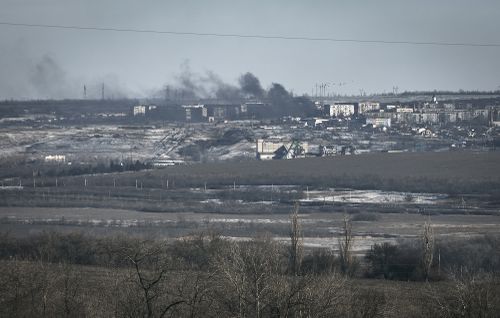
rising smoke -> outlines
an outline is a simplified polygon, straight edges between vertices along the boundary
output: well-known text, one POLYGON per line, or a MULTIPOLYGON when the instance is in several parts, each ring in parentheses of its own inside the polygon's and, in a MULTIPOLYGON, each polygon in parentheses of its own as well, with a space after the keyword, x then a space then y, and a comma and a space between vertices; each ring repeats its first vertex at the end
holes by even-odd
POLYGON ((220 76, 211 71, 200 74, 192 71, 187 61, 181 65, 181 70, 180 74, 176 75, 174 83, 166 85, 166 98, 180 101, 192 99, 206 99, 215 98, 219 100, 232 101, 234 102, 249 99, 269 103, 271 107, 269 110, 271 114, 277 117, 285 115, 304 116, 311 116, 315 115, 315 108, 311 101, 307 98, 299 97, 294 97, 292 93, 288 92, 283 85, 274 82, 267 91, 262 88, 260 81, 255 75, 249 72, 243 74, 239 77, 236 85, 225 82, 220 76))
POLYGON ((244 74, 239 78, 239 84, 243 93, 247 96, 252 97, 259 98, 263 98, 265 94, 265 92, 261 85, 259 80, 256 76, 251 73, 248 72, 244 74))
POLYGON ((55 99, 66 98, 75 93, 74 88, 66 73, 52 57, 48 55, 44 55, 33 67, 29 75, 29 82, 31 86, 35 91, 37 95, 55 99))
MULTIPOLYGON (((11 73, 8 63, 0 63, 5 72, 0 77, 0 98, 33 99, 79 99, 85 97, 89 99, 100 99, 102 95, 102 86, 104 83, 104 99, 135 98, 139 96, 125 87, 116 75, 109 75, 88 79, 78 79, 68 74, 52 55, 45 55, 34 62, 26 57, 16 65, 23 65, 23 69, 18 67, 11 73), (86 89, 84 94, 84 84, 86 89)), ((152 96, 164 96, 172 100, 204 99, 211 98, 227 101, 238 101, 245 100, 262 101, 271 105, 270 112, 278 116, 285 114, 303 115, 313 108, 307 99, 294 98, 281 84, 273 83, 266 91, 262 86, 260 80, 253 74, 249 72, 242 74, 237 80, 235 84, 228 83, 215 73, 211 71, 207 71, 201 74, 192 71, 188 61, 181 64, 180 73, 175 76, 173 83, 166 86, 166 95, 153 92, 152 96)))
POLYGON ((104 82, 105 88, 105 98, 113 98, 136 97, 125 86, 121 84, 117 76, 110 74, 89 79, 78 78, 70 75, 64 68, 52 55, 46 54, 37 59, 34 59, 27 56, 22 56, 15 59, 14 67, 8 64, 0 61, 0 66, 2 70, 0 74, 0 99, 79 99, 84 97, 83 87, 86 86, 87 90, 87 98, 92 99, 100 99, 102 96, 102 85, 104 82))
POLYGON ((192 71, 188 61, 185 61, 180 68, 180 73, 174 76, 174 83, 166 84, 167 92, 167 98, 174 99, 193 99, 214 98, 226 100, 230 100, 246 98, 252 98, 261 99, 265 97, 265 90, 261 87, 259 79, 251 73, 243 74, 238 81, 238 85, 231 84, 226 82, 218 75, 212 71, 206 71, 203 75, 192 71))

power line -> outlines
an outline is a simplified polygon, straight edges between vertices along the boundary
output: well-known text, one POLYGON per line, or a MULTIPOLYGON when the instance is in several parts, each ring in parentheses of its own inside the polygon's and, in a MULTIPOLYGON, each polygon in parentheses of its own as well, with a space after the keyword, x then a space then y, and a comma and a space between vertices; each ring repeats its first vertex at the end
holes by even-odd
POLYGON ((226 33, 208 33, 158 30, 146 29, 120 28, 83 26, 69 25, 30 24, 26 23, 22 23, 4 22, 0 21, 0 25, 21 27, 42 28, 94 31, 119 32, 138 33, 161 34, 167 35, 213 37, 238 38, 268 39, 275 40, 311 41, 326 42, 362 43, 365 44, 393 44, 435 46, 475 47, 500 47, 500 43, 481 43, 459 42, 420 41, 402 41, 380 40, 347 39, 315 37, 295 36, 270 35, 248 34, 226 33))

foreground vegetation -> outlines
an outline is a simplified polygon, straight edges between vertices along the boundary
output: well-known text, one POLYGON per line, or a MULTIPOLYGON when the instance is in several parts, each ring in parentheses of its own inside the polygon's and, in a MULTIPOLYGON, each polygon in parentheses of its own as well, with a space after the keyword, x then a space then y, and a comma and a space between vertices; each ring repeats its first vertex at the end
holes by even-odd
POLYGON ((458 242, 434 241, 432 233, 423 231, 422 238, 412 243, 375 245, 364 259, 355 258, 351 250, 350 221, 346 219, 342 236, 339 240, 340 251, 337 256, 327 250, 304 250, 301 244, 300 224, 296 214, 292 214, 290 222, 290 244, 279 243, 266 236, 243 242, 236 242, 224 239, 215 233, 199 233, 170 242, 121 236, 95 238, 79 233, 62 234, 51 232, 17 239, 5 233, 0 239, 0 316, 11 317, 218 317, 495 317, 500 309, 500 283, 498 270, 500 266, 499 237, 486 237, 458 242), (432 246, 423 244, 425 235, 432 246))

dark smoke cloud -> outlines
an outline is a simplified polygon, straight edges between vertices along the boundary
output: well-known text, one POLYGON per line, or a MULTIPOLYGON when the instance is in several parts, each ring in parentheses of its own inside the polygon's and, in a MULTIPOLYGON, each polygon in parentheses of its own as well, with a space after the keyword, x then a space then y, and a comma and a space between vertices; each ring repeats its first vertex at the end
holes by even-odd
POLYGON ((56 58, 48 54, 46 54, 36 59, 26 56, 17 57, 15 67, 6 65, 0 60, 0 66, 3 72, 0 75, 0 100, 5 98, 22 99, 80 99, 84 97, 83 88, 85 84, 87 91, 87 98, 94 99, 100 99, 102 96, 102 85, 104 82, 105 88, 105 98, 113 98, 136 97, 125 86, 121 84, 117 76, 110 74, 96 77, 92 79, 84 79, 75 77, 70 74, 58 63, 56 58))
POLYGON ((273 115, 276 116, 292 115, 293 116, 312 116, 317 115, 316 110, 312 101, 305 97, 294 97, 291 93, 287 91, 283 85, 277 83, 273 83, 267 93, 268 100, 272 106, 273 115))
POLYGON ((229 100, 239 99, 243 98, 241 88, 234 85, 229 84, 225 82, 217 75, 213 72, 209 71, 211 72, 207 72, 207 79, 206 77, 207 82, 211 84, 212 86, 211 90, 211 94, 218 99, 229 100))
POLYGON ((43 55, 32 67, 28 75, 28 82, 32 91, 32 95, 37 98, 41 98, 58 99, 76 97, 77 91, 77 84, 75 80, 70 78, 65 71, 55 60, 51 55, 43 55))
POLYGON ((265 92, 261 85, 259 80, 256 76, 251 73, 248 72, 244 74, 239 78, 239 83, 242 91, 245 95, 250 97, 261 98, 264 96, 265 92))
POLYGON ((168 98, 174 99, 193 98, 191 99, 202 98, 214 98, 226 100, 231 100, 247 98, 263 98, 266 92, 263 90, 257 77, 250 73, 243 74, 238 81, 238 85, 231 84, 226 82, 218 75, 211 71, 200 74, 192 71, 190 66, 189 61, 185 61, 180 67, 180 73, 176 75, 174 83, 166 85, 168 98))
POLYGON ((174 84, 175 91, 173 92, 177 95, 176 97, 188 98, 192 98, 207 97, 207 92, 205 87, 203 84, 203 79, 197 74, 191 71, 189 61, 185 61, 181 66, 181 72, 176 77, 176 84, 174 84))
POLYGON ((181 65, 181 73, 175 76, 175 83, 167 85, 167 97, 173 99, 194 99, 213 98, 231 101, 246 99, 257 99, 269 103, 271 107, 266 115, 279 117, 284 115, 305 116, 316 116, 314 104, 308 98, 300 97, 294 97, 292 93, 288 92, 283 85, 274 82, 267 91, 263 89, 259 80, 255 75, 249 72, 241 75, 238 79, 238 85, 229 84, 222 80, 223 79, 212 71, 208 71, 203 74, 199 74, 192 71, 188 60, 181 65))
POLYGON ((41 59, 33 68, 32 72, 30 75, 30 82, 39 94, 44 95, 59 97, 64 94, 67 89, 68 80, 66 74, 51 56, 45 55, 41 59))

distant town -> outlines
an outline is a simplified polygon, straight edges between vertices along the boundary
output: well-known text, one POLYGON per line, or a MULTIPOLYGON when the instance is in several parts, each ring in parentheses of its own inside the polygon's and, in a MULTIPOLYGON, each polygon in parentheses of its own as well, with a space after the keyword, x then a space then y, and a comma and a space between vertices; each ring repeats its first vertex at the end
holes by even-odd
POLYGON ((279 98, 249 98, 236 100, 198 99, 115 100, 109 99, 94 100, 26 101, 5 101, 0 104, 0 128, 9 132, 2 137, 3 161, 10 157, 21 158, 20 162, 38 164, 65 164, 76 170, 81 166, 104 166, 115 169, 136 169, 221 160, 288 159, 309 157, 355 155, 373 152, 396 152, 451 151, 465 149, 490 152, 500 145, 500 98, 494 94, 442 94, 436 93, 375 96, 371 98, 363 97, 294 97, 285 91, 279 98))

